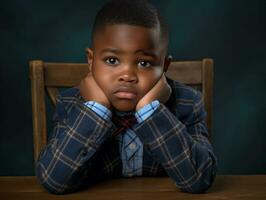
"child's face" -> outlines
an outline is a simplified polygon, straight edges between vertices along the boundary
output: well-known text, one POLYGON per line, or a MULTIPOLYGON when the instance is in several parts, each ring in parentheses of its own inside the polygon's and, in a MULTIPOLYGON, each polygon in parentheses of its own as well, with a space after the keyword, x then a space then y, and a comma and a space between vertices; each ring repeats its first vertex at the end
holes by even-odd
POLYGON ((161 40, 159 31, 155 29, 129 25, 119 24, 106 26, 103 31, 98 31, 95 35, 92 49, 87 49, 88 57, 88 61, 91 68, 92 74, 95 80, 107 97, 114 108, 120 111, 128 111, 135 110, 136 105, 141 98, 152 88, 161 77, 163 72, 167 70, 169 63, 165 55, 166 48, 161 40))

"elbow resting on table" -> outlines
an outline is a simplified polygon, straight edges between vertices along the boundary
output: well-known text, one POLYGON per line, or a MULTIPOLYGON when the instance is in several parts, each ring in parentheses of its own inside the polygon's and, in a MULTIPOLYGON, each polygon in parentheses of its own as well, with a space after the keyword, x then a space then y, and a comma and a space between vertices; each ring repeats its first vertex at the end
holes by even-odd
POLYGON ((41 181, 37 175, 37 178, 39 182, 43 187, 43 189, 44 187, 46 191, 52 194, 58 195, 62 195, 74 192, 73 189, 69 189, 71 188, 64 186, 66 187, 60 187, 56 188, 51 186, 49 181, 47 180, 41 181))
POLYGON ((69 190, 69 189, 65 187, 64 189, 60 188, 61 189, 56 189, 52 187, 51 188, 47 182, 44 182, 40 184, 47 190, 45 191, 47 191, 52 194, 58 195, 62 195, 67 194, 72 192, 70 191, 69 190))
MULTIPOLYGON (((213 170, 209 171, 210 174, 208 176, 199 174, 194 182, 188 186, 184 187, 178 187, 184 192, 186 192, 196 194, 203 193, 207 191, 212 185, 214 181, 216 175, 216 171, 215 169, 211 169, 213 170)), ((177 184, 176 186, 178 186, 177 184)))
POLYGON ((64 183, 65 184, 58 184, 57 182, 52 175, 53 174, 48 174, 47 175, 45 167, 44 169, 41 164, 37 164, 36 171, 36 177, 38 181, 49 193, 54 194, 60 195, 67 194, 73 192, 74 192, 73 188, 68 186, 64 183))
POLYGON ((212 185, 212 182, 208 182, 204 180, 200 181, 197 181, 196 183, 189 187, 185 188, 181 188, 182 191, 185 192, 196 194, 203 193, 207 191, 212 185))

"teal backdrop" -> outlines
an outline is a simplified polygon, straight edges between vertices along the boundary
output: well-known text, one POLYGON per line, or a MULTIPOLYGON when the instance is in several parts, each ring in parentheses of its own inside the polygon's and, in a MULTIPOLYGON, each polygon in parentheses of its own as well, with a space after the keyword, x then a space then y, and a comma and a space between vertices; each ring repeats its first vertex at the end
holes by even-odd
MULTIPOLYGON (((209 57, 213 58, 215 62, 215 69, 213 143, 219 162, 218 174, 266 174, 266 133, 265 129, 266 103, 266 92, 265 88, 266 78, 266 4, 264 0, 179 0, 158 1, 154 0, 153 3, 157 6, 168 22, 170 29, 170 42, 169 51, 173 56, 175 60, 194 60, 209 57)), ((31 99, 28 61, 34 59, 41 59, 45 61, 76 62, 86 62, 85 50, 90 44, 90 32, 96 11, 107 1, 100 0, 94 1, 82 0, 47 0, 43 1, 31 0, 0 0, 0 58, 1 114, 0 122, 1 126, 0 141, 0 175, 34 175, 33 154, 31 99)), ((48 110, 48 116, 51 120, 53 110, 49 105, 48 110)), ((49 131, 52 126, 49 120, 49 131)))

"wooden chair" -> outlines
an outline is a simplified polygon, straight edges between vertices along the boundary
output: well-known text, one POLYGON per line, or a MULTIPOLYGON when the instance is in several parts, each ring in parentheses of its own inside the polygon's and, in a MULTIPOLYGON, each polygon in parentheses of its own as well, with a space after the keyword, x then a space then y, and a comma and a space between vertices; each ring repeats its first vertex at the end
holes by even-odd
MULTIPOLYGON (((31 83, 32 101, 33 123, 34 149, 34 159, 36 161, 41 150, 47 143, 46 114, 45 94, 46 92, 55 106, 56 98, 58 94, 58 87, 71 87, 78 84, 81 79, 88 73, 88 69, 87 64, 79 63, 54 63, 44 62, 40 60, 30 61, 30 75, 31 83)), ((172 62, 166 75, 171 78, 191 86, 199 90, 201 90, 207 113, 206 121, 210 135, 211 135, 212 121, 212 111, 213 89, 213 59, 204 59, 199 61, 184 61, 172 62)))

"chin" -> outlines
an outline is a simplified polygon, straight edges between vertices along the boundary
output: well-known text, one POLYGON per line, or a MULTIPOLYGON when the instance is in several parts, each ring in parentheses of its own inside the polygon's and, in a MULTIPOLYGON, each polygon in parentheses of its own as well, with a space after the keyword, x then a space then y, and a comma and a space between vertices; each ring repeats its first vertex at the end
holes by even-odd
POLYGON ((117 102, 112 104, 115 109, 119 111, 126 112, 131 111, 135 111, 136 105, 136 103, 130 102, 126 100, 123 101, 123 100, 119 102, 117 102))

